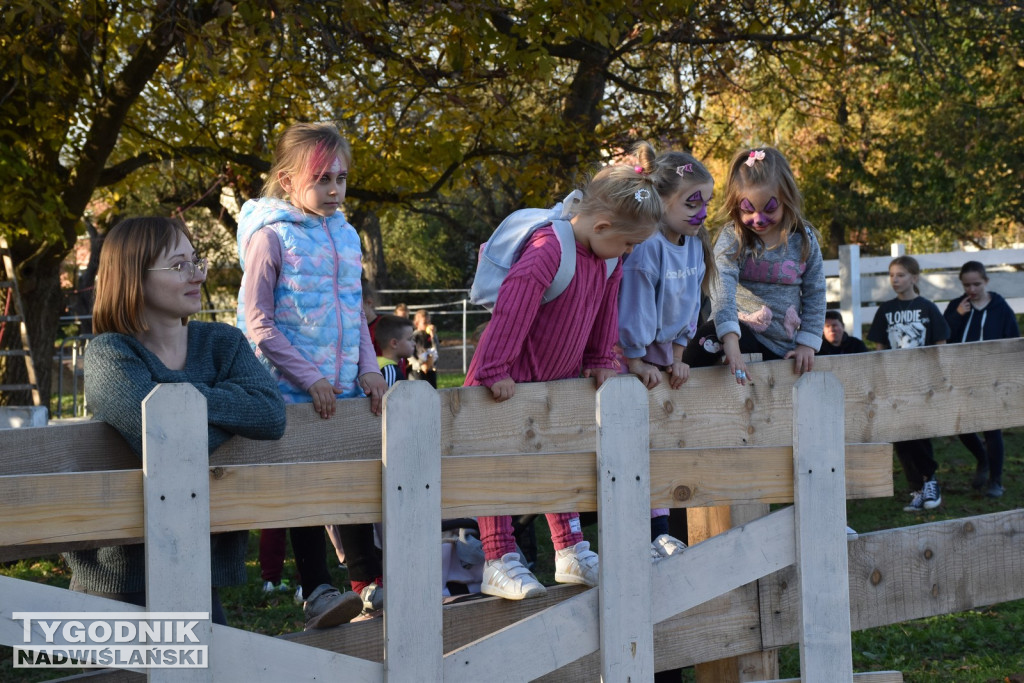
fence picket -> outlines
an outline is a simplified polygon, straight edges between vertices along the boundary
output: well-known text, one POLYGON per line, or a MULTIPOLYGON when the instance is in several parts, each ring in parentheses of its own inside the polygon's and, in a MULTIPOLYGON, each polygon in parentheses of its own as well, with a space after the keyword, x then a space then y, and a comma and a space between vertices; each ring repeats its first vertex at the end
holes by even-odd
POLYGON ((384 643, 386 680, 390 682, 442 681, 443 632, 440 542, 441 520, 440 402, 436 392, 426 381, 397 382, 384 396, 382 454, 382 514, 384 526, 384 565, 385 583, 384 643))
POLYGON ((793 388, 794 501, 796 524, 796 553, 800 590, 802 595, 800 653, 802 677, 809 681, 852 681, 852 657, 846 523, 844 448, 845 438, 843 409, 844 395, 842 384, 833 374, 826 372, 805 373, 793 388))
MULTIPOLYGON (((211 612, 211 568, 207 411, 205 397, 191 384, 160 384, 142 401, 143 446, 143 492, 145 520, 146 601, 149 612, 211 612)), ((177 681, 212 681, 212 668, 193 668, 181 669, 156 668, 146 670, 150 683, 177 681)), ((212 621, 202 619, 193 631, 198 640, 197 646, 207 646, 208 656, 212 657, 212 621)))
POLYGON ((599 539, 601 554, 600 577, 600 641, 603 681, 645 681, 653 678, 654 668, 650 546, 647 534, 650 522, 650 488, 649 421, 646 389, 636 377, 629 376, 610 379, 598 390, 596 399, 599 539))

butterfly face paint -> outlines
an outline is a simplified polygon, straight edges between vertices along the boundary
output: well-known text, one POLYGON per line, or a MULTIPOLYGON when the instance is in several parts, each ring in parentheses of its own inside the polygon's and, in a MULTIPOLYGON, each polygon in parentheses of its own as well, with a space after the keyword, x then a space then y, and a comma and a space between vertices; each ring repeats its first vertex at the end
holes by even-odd
POLYGON ((782 217, 781 205, 774 193, 777 188, 771 187, 751 187, 739 202, 740 216, 741 221, 745 227, 760 235, 768 233, 775 229, 782 217))
POLYGON ((699 206, 699 210, 688 221, 690 225, 699 226, 703 224, 707 216, 707 207, 711 197, 709 196, 706 202, 704 199, 700 190, 687 197, 686 202, 695 206, 699 206))
POLYGON ((678 244, 686 237, 696 235, 704 223, 708 214, 708 203, 712 200, 713 182, 709 181, 705 183, 695 184, 686 183, 682 189, 665 202, 665 210, 662 220, 662 231, 670 241, 678 244))

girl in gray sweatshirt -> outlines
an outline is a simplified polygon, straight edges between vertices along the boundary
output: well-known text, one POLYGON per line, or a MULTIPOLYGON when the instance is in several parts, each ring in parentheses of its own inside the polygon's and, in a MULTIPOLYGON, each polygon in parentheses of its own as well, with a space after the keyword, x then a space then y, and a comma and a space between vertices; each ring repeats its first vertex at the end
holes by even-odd
POLYGON ((741 151, 731 161, 722 213, 728 220, 719 233, 713 250, 720 277, 711 292, 712 320, 697 330, 682 359, 691 367, 717 365, 723 356, 737 382, 745 385, 748 371, 741 354, 760 353, 763 360, 793 358, 797 374, 812 370, 815 352, 819 349, 826 305, 824 271, 817 231, 802 217, 802 198, 786 158, 772 147, 741 151))

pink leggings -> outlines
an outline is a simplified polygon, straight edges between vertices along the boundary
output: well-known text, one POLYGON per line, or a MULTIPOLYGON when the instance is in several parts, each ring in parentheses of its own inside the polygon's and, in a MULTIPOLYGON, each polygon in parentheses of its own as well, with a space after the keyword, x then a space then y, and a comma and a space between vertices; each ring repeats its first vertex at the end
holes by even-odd
MULTIPOLYGON (((504 554, 516 552, 511 516, 497 516, 493 517, 478 517, 478 524, 486 560, 500 559, 504 554)), ((555 550, 573 546, 584 539, 579 525, 579 513, 550 513, 545 515, 550 529, 552 542, 555 550)))

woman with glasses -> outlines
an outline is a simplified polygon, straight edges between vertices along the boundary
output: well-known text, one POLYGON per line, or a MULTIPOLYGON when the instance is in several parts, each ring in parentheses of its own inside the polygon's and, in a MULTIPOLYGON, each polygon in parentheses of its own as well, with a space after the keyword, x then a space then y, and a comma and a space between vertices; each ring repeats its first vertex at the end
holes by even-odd
MULTIPOLYGON (((280 439, 285 429, 284 403, 272 377, 256 358, 241 332, 227 324, 188 321, 201 307, 201 286, 206 277, 207 261, 197 257, 185 224, 168 218, 146 217, 123 220, 107 234, 100 257, 93 314, 95 337, 87 348, 85 359, 85 394, 96 418, 113 426, 141 459, 142 451, 142 400, 160 383, 191 383, 206 399, 210 453, 236 434, 253 439, 280 439)), ((136 544, 68 552, 64 556, 73 571, 70 589, 144 606, 145 602, 144 545, 136 544)), ((227 624, 216 588, 246 582, 245 558, 247 531, 211 535, 212 615, 214 623, 227 624)))

